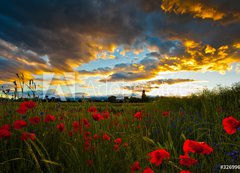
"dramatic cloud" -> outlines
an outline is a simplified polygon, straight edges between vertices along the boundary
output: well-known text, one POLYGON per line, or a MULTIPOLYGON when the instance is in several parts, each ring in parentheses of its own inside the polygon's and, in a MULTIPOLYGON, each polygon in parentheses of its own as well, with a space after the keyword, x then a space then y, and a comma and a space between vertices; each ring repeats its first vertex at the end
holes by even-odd
POLYGON ((144 52, 147 48, 145 58, 135 63, 128 63, 116 64, 110 67, 102 67, 91 70, 84 69, 79 71, 80 75, 89 76, 94 75, 105 76, 106 78, 100 80, 101 82, 108 81, 114 82, 123 80, 125 81, 148 80, 156 76, 161 72, 170 71, 217 71, 223 73, 227 70, 231 69, 231 64, 240 62, 240 3, 236 1, 220 0, 208 0, 210 1, 198 0, 194 1, 188 0, 184 1, 178 0, 124 0, 120 1, 112 0, 73 0, 69 1, 61 0, 35 0, 22 2, 15 0, 1 0, 0 5, 0 82, 2 83, 6 80, 13 77, 17 72, 23 72, 30 76, 31 73, 38 74, 45 71, 52 72, 74 72, 79 66, 90 62, 99 58, 116 58, 114 54, 119 46, 123 46, 124 50, 120 53, 124 57, 127 51, 133 51, 134 55, 144 52))
POLYGON ((228 21, 233 22, 239 22, 240 16, 240 7, 238 2, 237 1, 229 3, 229 1, 227 0, 210 0, 206 1, 200 0, 193 0, 195 1, 189 0, 183 0, 185 1, 179 0, 163 0, 161 6, 162 10, 166 12, 173 12, 177 14, 190 14, 196 17, 204 19, 211 19, 215 21, 220 20, 228 21))
POLYGON ((99 81, 104 82, 129 81, 133 81, 150 79, 157 76, 159 73, 169 71, 169 72, 184 71, 217 71, 224 74, 226 70, 231 70, 232 68, 231 64, 240 61, 240 50, 238 44, 230 45, 225 45, 218 47, 213 47, 208 44, 199 43, 192 40, 178 41, 168 41, 168 44, 173 45, 166 49, 156 40, 150 44, 156 47, 158 52, 153 52, 147 53, 145 58, 137 63, 133 64, 119 64, 114 66, 114 68, 104 68, 91 71, 84 71, 83 74, 93 75, 94 73, 106 75, 110 75, 99 81))
POLYGON ((54 67, 62 70, 69 71, 73 70, 72 68, 80 64, 88 62, 96 58, 96 53, 106 50, 113 51, 114 45, 118 43, 129 43, 141 32, 143 24, 140 19, 141 15, 138 9, 133 7, 135 4, 122 2, 108 1, 100 1, 96 0, 90 1, 62 1, 38 1, 33 1, 24 2, 14 1, 1 1, 0 12, 1 38, 11 43, 20 49, 30 50, 34 52, 39 56, 47 55, 49 58, 49 63, 54 67), (135 17, 134 13, 138 14, 135 17))

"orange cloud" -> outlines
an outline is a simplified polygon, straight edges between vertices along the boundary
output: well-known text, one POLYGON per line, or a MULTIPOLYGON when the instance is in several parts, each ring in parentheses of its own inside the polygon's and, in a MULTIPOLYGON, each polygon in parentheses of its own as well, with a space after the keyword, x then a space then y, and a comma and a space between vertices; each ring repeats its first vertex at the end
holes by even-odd
POLYGON ((196 17, 204 19, 211 19, 215 21, 218 20, 223 19, 224 16, 225 18, 225 13, 217 9, 215 9, 211 7, 209 7, 199 1, 183 0, 185 1, 177 0, 163 0, 161 6, 162 10, 166 12, 173 12, 177 14, 183 14, 187 13, 191 14, 195 17, 196 17))

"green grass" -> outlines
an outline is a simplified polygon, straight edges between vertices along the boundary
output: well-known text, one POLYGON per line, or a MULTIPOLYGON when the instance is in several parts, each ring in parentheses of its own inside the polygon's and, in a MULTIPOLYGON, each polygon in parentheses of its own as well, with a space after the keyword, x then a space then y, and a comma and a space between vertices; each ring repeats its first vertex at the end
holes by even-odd
MULTIPOLYGON (((222 119, 231 115, 240 120, 240 85, 237 84, 230 88, 220 88, 214 91, 204 91, 201 95, 182 98, 161 98, 150 103, 124 103, 120 104, 104 103, 92 103, 88 102, 78 103, 47 103, 37 102, 37 108, 29 111, 25 117, 16 112, 19 103, 11 101, 2 101, 0 107, 0 126, 4 124, 13 124, 13 121, 24 118, 28 123, 30 117, 39 116, 42 120, 40 124, 36 125, 29 124, 26 128, 19 130, 11 129, 12 135, 9 139, 0 139, 0 172, 4 173, 11 172, 17 173, 24 172, 34 172, 59 173, 63 172, 72 173, 125 173, 130 172, 130 166, 136 161, 140 161, 141 171, 146 167, 150 167, 156 172, 164 172, 169 173, 180 172, 180 170, 189 170, 195 173, 198 172, 219 172, 217 168, 220 164, 236 165, 240 163, 240 159, 235 160, 230 156, 225 154, 235 150, 240 151, 240 132, 229 136, 223 129, 222 124, 222 119), (200 162, 188 168, 179 164, 179 155, 183 155, 183 144, 186 139, 190 139, 198 141, 204 141, 214 149, 213 153, 209 155, 191 155, 200 162), (92 146, 96 149, 93 151, 83 151, 84 145, 83 135, 76 133, 71 137, 67 134, 72 128, 72 121, 78 121, 83 118, 88 118, 92 127, 83 130, 88 131, 92 134, 101 134, 101 139, 92 139, 92 146), (158 167, 151 165, 147 158, 148 153, 159 148, 164 148, 171 154, 171 158, 158 167), (96 106, 99 112, 106 110, 110 112, 110 119, 97 122, 92 119, 91 114, 86 111, 91 106, 96 106), (22 130, 35 133, 37 138, 34 142, 30 140, 24 141, 20 140, 22 130), (113 140, 118 137, 122 138, 123 143, 128 142, 128 147, 120 146, 120 150, 116 153, 113 149, 114 144, 113 140), (47 113, 56 116, 56 122, 44 123, 43 120, 47 113), (145 115, 141 121, 138 120, 132 121, 134 115, 137 111, 141 111, 145 115), (61 133, 57 130, 56 125, 62 121, 65 126, 65 131, 61 133), (111 138, 110 142, 102 140, 102 135, 105 131, 111 138), (170 111, 170 115, 166 117, 162 116, 162 111, 170 111), (91 159, 93 163, 90 167, 87 163, 91 159), (57 120, 61 116, 65 118, 61 121, 57 120)), ((220 172, 228 172, 230 170, 220 170, 220 172)))

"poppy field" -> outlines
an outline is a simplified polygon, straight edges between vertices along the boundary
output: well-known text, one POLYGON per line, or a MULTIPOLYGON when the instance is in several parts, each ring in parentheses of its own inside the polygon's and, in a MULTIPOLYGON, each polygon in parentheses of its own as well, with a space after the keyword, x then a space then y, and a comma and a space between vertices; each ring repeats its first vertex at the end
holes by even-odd
POLYGON ((181 98, 161 98, 149 103, 111 103, 77 102, 73 103, 55 102, 47 102, 27 100, 21 102, 7 101, 2 101, 0 106, 0 172, 4 173, 11 172, 17 173, 24 172, 59 173, 63 172, 74 173, 126 173, 130 172, 143 173, 172 173, 179 172, 183 173, 212 172, 239 172, 240 154, 240 86, 236 85, 229 89, 221 89, 217 92, 204 91, 201 95, 181 98), (221 169, 221 165, 236 165, 234 170, 221 169))

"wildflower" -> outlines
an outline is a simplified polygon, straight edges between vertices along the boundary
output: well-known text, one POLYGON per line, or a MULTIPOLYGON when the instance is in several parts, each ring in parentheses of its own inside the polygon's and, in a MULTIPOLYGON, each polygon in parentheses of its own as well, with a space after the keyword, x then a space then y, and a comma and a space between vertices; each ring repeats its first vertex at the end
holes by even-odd
POLYGON ((85 118, 84 117, 83 122, 85 127, 88 128, 90 127, 90 125, 89 121, 85 118))
POLYGON ((73 135, 73 131, 69 131, 68 133, 71 138, 73 135))
POLYGON ((28 109, 31 109, 35 107, 36 107, 36 103, 34 101, 30 100, 31 101, 21 103, 28 109))
POLYGON ((119 145, 122 143, 122 139, 120 138, 118 138, 114 140, 115 143, 119 145))
POLYGON ((30 123, 32 124, 36 124, 40 123, 41 119, 37 116, 30 118, 29 119, 30 123))
POLYGON ((229 135, 231 135, 235 133, 236 133, 236 131, 240 126, 240 121, 237 120, 231 116, 230 117, 224 118, 222 122, 224 129, 229 135))
POLYGON ((75 132, 77 132, 79 127, 79 123, 76 121, 75 120, 72 124, 73 127, 75 132))
POLYGON ((34 133, 32 133, 24 132, 21 136, 21 140, 25 140, 30 139, 31 140, 35 140, 36 136, 34 133))
POLYGON ((144 169, 142 173, 154 173, 154 171, 149 167, 148 167, 144 169))
POLYGON ((10 130, 11 127, 10 124, 4 124, 4 125, 0 127, 0 130, 5 129, 6 130, 10 130))
POLYGON ((140 164, 137 160, 136 163, 135 161, 131 167, 131 172, 135 172, 141 169, 140 166, 140 164))
POLYGON ((98 113, 93 113, 92 116, 95 121, 99 121, 105 119, 98 113))
POLYGON ((20 106, 17 111, 19 113, 24 115, 25 113, 26 115, 27 109, 28 108, 21 106, 23 107, 20 106))
POLYGON ((9 138, 11 136, 11 132, 7 129, 0 129, 0 139, 5 138, 9 138))
POLYGON ((98 134, 94 134, 93 138, 94 136, 94 139, 99 139, 100 137, 100 135, 98 134))
POLYGON ((180 173, 192 173, 188 170, 181 170, 180 173))
POLYGON ((139 120, 143 119, 142 118, 142 113, 140 112, 138 112, 134 114, 134 117, 139 120))
POLYGON ((185 154, 186 155, 180 155, 179 159, 180 157, 180 159, 179 163, 182 165, 187 166, 191 166, 197 163, 198 161, 194 159, 189 157, 189 156, 185 154))
POLYGON ((48 122, 55 121, 55 117, 52 115, 48 114, 48 116, 47 114, 44 120, 44 122, 48 122))
POLYGON ((87 131, 88 132, 84 132, 84 136, 87 137, 91 135, 91 132, 87 131))
POLYGON ((183 149, 186 155, 187 154, 190 152, 192 153, 205 154, 209 154, 213 152, 213 149, 208 145, 204 142, 199 142, 187 139, 184 143, 183 148, 183 149))
POLYGON ((23 120, 16 120, 13 125, 14 127, 14 129, 20 129, 27 126, 27 123, 23 120))
POLYGON ((166 159, 170 159, 170 155, 169 152, 168 152, 164 149, 158 149, 154 151, 153 151, 147 155, 151 156, 150 157, 150 161, 151 163, 157 165, 155 166, 160 166, 158 165, 162 164, 162 162, 166 157, 166 159))
POLYGON ((87 151, 89 151, 91 146, 90 142, 87 140, 85 140, 84 145, 84 149, 87 151))
POLYGON ((61 132, 63 132, 65 127, 64 128, 64 124, 62 123, 61 123, 57 125, 57 129, 61 132))
POLYGON ((36 107, 36 103, 31 100, 32 101, 26 101, 21 103, 17 111, 18 113, 22 114, 26 114, 26 113, 28 110, 33 108, 36 107))
POLYGON ((162 116, 169 116, 170 115, 170 111, 164 111, 163 113, 162 111, 162 116))
POLYGON ((115 152, 119 151, 119 145, 115 144, 114 146, 114 150, 115 152))
POLYGON ((107 140, 110 141, 110 136, 108 136, 105 132, 103 135, 103 140, 107 140))
POLYGON ((88 109, 88 112, 94 113, 98 111, 97 110, 96 107, 92 106, 88 109))
POLYGON ((109 119, 110 117, 110 116, 108 111, 103 111, 101 114, 104 119, 109 119))
POLYGON ((226 153, 226 155, 230 156, 235 160, 237 160, 240 154, 240 152, 238 150, 234 150, 234 151, 226 153))

